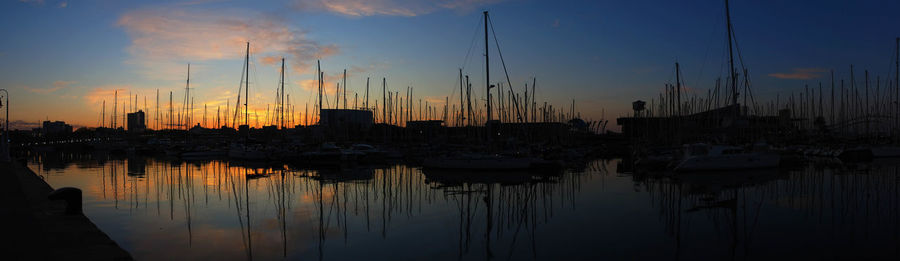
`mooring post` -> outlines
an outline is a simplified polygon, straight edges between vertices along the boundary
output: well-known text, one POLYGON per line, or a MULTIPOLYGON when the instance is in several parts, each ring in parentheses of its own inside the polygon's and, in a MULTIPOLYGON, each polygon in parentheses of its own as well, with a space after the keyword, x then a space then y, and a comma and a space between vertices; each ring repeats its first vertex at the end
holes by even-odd
POLYGON ((75 215, 82 214, 82 192, 80 189, 71 187, 62 187, 64 188, 57 189, 53 191, 48 195, 48 199, 53 200, 64 200, 66 203, 66 208, 65 213, 68 215, 75 215))

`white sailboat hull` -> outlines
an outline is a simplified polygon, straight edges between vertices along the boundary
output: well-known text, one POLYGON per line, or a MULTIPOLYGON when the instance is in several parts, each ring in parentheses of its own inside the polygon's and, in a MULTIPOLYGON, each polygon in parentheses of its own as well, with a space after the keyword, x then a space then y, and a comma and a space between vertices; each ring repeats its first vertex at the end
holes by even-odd
POLYGON ((698 156, 690 157, 684 160, 676 166, 675 171, 695 171, 718 170, 739 170, 750 169, 773 168, 778 167, 780 162, 780 156, 776 154, 756 153, 748 153, 746 154, 716 155, 698 156))

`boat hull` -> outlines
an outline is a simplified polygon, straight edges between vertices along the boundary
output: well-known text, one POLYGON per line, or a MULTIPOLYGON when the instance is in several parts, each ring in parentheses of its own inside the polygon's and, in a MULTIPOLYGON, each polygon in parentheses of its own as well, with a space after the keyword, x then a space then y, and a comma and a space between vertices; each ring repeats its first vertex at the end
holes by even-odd
POLYGON ((688 158, 684 160, 676 166, 675 171, 702 171, 725 170, 738 170, 755 169, 774 168, 779 166, 780 162, 780 156, 776 154, 734 154, 732 155, 700 156, 688 158))
POLYGON ((473 170, 504 170, 527 169, 530 167, 531 161, 528 159, 521 159, 515 158, 511 159, 505 158, 488 158, 484 159, 426 159, 423 163, 423 167, 434 169, 450 169, 473 170))

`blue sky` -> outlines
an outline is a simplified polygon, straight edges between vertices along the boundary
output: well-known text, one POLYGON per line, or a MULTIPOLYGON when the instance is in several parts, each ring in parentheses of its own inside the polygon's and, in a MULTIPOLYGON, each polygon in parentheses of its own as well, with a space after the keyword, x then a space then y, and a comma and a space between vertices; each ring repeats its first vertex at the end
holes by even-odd
MULTIPOLYGON (((265 104, 273 104, 279 68, 273 61, 283 56, 288 60, 288 93, 298 110, 314 102, 310 88, 316 58, 321 60, 326 76, 334 77, 347 68, 349 90, 363 95, 366 77, 372 77, 374 89, 380 89, 380 79, 387 76, 388 88, 404 93, 406 86, 413 86, 415 98, 442 103, 445 96, 457 95, 457 71, 461 66, 472 79, 475 93, 484 93, 481 11, 489 9, 513 85, 520 91, 537 76, 539 100, 567 108, 573 98, 585 118, 600 119, 602 110, 609 119, 628 113, 631 100, 655 98, 666 82, 674 82, 674 61, 680 61, 687 86, 704 95, 726 71, 724 2, 716 0, 688 1, 594 1, 462 0, 416 1, 405 0, 269 1, 258 3, 251 1, 10 1, 1 2, 0 31, 6 40, 0 42, 0 87, 8 89, 13 98, 10 117, 12 121, 65 120, 78 125, 97 126, 102 101, 112 104, 112 90, 139 95, 139 108, 145 97, 152 112, 157 88, 165 107, 169 90, 180 107, 187 63, 191 63, 191 75, 196 108, 223 106, 227 98, 233 104, 240 79, 245 40, 251 42, 253 61, 251 76, 251 105, 264 114, 265 104)), ((731 2, 734 27, 745 66, 750 70, 756 97, 764 100, 828 80, 826 71, 834 68, 837 78, 849 78, 848 66, 855 64, 859 79, 866 68, 873 75, 893 78, 894 39, 900 35, 899 1, 757 1, 735 0, 731 2)), ((491 40, 492 81, 505 81, 495 45, 491 40)), ((333 77, 326 86, 333 92, 333 77)))

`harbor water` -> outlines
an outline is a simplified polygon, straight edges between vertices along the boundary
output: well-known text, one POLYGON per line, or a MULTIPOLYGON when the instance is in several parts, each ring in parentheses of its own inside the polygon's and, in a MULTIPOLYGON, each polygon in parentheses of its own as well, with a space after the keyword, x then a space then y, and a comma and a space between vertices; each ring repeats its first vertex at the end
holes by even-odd
POLYGON ((893 160, 846 164, 835 160, 813 159, 798 168, 735 172, 677 173, 621 173, 622 159, 598 159, 562 170, 511 172, 472 172, 432 171, 409 165, 308 167, 234 162, 225 160, 183 161, 101 154, 52 152, 30 155, 27 165, 53 187, 77 187, 84 191, 84 214, 137 260, 541 260, 675 260, 866 259, 900 260, 900 164, 893 160))

